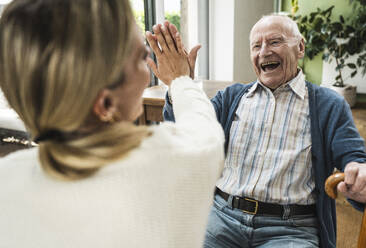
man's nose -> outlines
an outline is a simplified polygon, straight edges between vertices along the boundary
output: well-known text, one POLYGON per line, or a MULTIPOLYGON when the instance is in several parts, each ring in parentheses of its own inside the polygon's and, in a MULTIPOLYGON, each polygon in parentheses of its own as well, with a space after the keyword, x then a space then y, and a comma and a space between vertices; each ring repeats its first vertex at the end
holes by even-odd
POLYGON ((266 56, 270 55, 272 51, 271 50, 267 45, 268 44, 262 44, 260 51, 260 56, 266 56))

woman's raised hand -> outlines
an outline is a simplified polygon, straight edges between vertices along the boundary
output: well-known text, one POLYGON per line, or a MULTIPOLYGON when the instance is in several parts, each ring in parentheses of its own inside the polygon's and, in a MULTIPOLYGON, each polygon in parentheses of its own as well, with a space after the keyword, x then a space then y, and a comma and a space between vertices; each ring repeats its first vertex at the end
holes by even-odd
POLYGON ((194 68, 197 52, 200 46, 196 46, 188 55, 184 48, 181 38, 175 26, 166 21, 163 25, 159 24, 153 27, 154 35, 150 32, 146 32, 146 36, 151 48, 155 54, 157 59, 157 66, 151 58, 148 58, 147 63, 155 75, 166 84, 170 85, 172 80, 180 76, 188 75, 192 77, 194 76, 194 68))

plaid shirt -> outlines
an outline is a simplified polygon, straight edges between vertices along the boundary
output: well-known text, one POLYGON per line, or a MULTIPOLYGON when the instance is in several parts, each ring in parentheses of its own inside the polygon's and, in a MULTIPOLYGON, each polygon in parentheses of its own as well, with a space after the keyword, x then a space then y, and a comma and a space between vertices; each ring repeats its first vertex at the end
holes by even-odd
POLYGON ((217 184, 220 189, 229 194, 250 197, 262 201, 283 204, 315 204, 315 197, 312 193, 315 187, 311 158, 311 141, 309 109, 308 91, 306 87, 303 73, 300 71, 294 79, 278 88, 273 92, 258 81, 248 91, 242 98, 234 118, 230 131, 230 136, 226 161, 223 174, 217 184))

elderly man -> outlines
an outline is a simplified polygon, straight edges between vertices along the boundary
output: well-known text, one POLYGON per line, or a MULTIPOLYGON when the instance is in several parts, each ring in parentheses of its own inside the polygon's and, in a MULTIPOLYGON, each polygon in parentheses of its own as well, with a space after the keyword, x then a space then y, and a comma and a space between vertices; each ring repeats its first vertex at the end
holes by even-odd
MULTIPOLYGON (((216 185, 215 200, 209 216, 209 221, 206 234, 205 247, 282 247, 336 247, 336 230, 335 203, 324 193, 324 182, 336 167, 345 172, 345 182, 339 185, 338 190, 348 197, 356 208, 362 209, 366 200, 366 155, 363 141, 354 125, 350 109, 344 99, 331 90, 319 87, 306 81, 302 72, 297 66, 297 61, 304 56, 304 41, 295 22, 286 16, 270 15, 262 18, 253 27, 250 34, 251 61, 258 78, 256 82, 247 85, 235 84, 218 93, 212 100, 219 121, 224 129, 226 137, 225 149, 226 153, 225 166, 221 176, 216 185)), ((164 39, 171 43, 168 30, 154 27, 155 36, 148 32, 147 37, 154 51, 158 50, 157 41, 164 39)), ((167 98, 164 114, 165 120, 174 120, 172 107, 167 98)), ((156 75, 162 77, 156 65, 149 64, 156 75)), ((170 32, 174 38, 178 36, 177 31, 170 25, 170 32)), ((164 56, 159 56, 158 63, 164 62, 164 56)), ((185 54, 192 64, 192 55, 185 54)))

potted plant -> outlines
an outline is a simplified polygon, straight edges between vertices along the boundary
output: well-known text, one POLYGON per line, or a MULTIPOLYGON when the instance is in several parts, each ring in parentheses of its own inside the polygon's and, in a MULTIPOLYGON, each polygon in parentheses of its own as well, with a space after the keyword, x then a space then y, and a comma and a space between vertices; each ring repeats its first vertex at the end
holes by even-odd
MULTIPOLYGON (((318 54, 323 52, 322 60, 330 62, 335 59, 336 65, 335 69, 337 73, 331 88, 344 96, 352 108, 356 101, 356 87, 351 85, 346 85, 344 82, 345 79, 341 71, 347 67, 353 72, 350 75, 351 78, 355 76, 361 67, 364 75, 366 71, 366 53, 365 49, 366 33, 366 17, 365 0, 357 0, 359 3, 354 0, 354 8, 358 7, 356 13, 351 19, 346 21, 344 17, 340 16, 338 21, 332 21, 331 16, 334 5, 325 10, 318 9, 315 11, 303 16, 299 15, 295 16, 298 6, 297 0, 292 0, 292 11, 291 16, 298 24, 300 31, 306 40, 305 55, 311 60, 318 54), (349 57, 356 54, 358 55, 357 62, 353 63, 346 61, 349 57)), ((302 66, 305 74, 305 64, 304 60, 302 66)))

